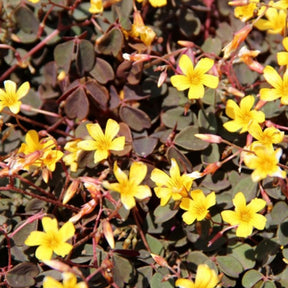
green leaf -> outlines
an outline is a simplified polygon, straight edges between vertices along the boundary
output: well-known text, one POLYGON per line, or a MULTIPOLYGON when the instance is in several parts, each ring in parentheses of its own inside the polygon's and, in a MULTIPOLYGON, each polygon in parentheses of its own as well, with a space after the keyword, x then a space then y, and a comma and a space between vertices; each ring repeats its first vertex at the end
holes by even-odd
POLYGON ((256 247, 255 252, 257 262, 258 260, 261 264, 259 265, 267 265, 271 263, 275 258, 279 250, 280 246, 278 243, 271 239, 263 239, 256 247))
POLYGON ((233 198, 238 192, 242 192, 245 196, 247 203, 249 202, 256 197, 257 190, 258 184, 252 181, 251 177, 249 174, 247 177, 243 178, 234 186, 233 191, 233 198))
POLYGON ((162 121, 165 126, 169 128, 174 128, 175 126, 177 130, 181 130, 188 126, 192 123, 193 119, 193 113, 189 110, 184 116, 184 108, 182 107, 178 107, 176 108, 170 109, 163 113, 162 116, 162 121))
POLYGON ((243 286, 246 288, 250 288, 254 287, 254 285, 262 279, 264 278, 264 274, 263 276, 259 271, 253 269, 248 271, 243 275, 242 281, 241 281, 243 286))
POLYGON ((22 31, 28 34, 33 34, 34 37, 36 37, 38 32, 40 22, 39 21, 35 16, 34 14, 27 6, 21 5, 22 6, 18 6, 14 11, 14 15, 16 23, 19 29, 24 30, 22 31))
POLYGON ((6 279, 9 285, 13 287, 13 288, 22 287, 29 287, 34 285, 35 283, 34 277, 36 277, 39 273, 39 269, 36 265, 32 263, 25 262, 17 265, 10 270, 8 272, 6 275, 6 279))
POLYGON ((222 44, 221 40, 217 37, 213 38, 211 36, 207 38, 206 39, 201 47, 204 52, 208 53, 212 53, 218 55, 221 53, 222 48, 222 44))
POLYGON ((151 266, 144 266, 137 269, 137 275, 138 273, 137 281, 134 287, 141 288, 145 288, 150 286, 150 283, 152 276, 153 271, 151 266))
POLYGON ((159 255, 163 255, 164 251, 163 245, 162 244, 158 239, 154 237, 149 234, 146 234, 146 239, 149 246, 151 250, 151 254, 152 253, 159 255))
POLYGON ((71 119, 79 118, 81 120, 87 117, 87 116, 89 112, 89 102, 86 95, 82 87, 78 88, 69 95, 65 103, 64 110, 67 116, 71 119))
POLYGON ((151 154, 155 148, 158 142, 158 140, 159 139, 147 136, 146 136, 140 138, 134 139, 133 144, 133 146, 135 153, 142 157, 146 157, 145 158, 151 154))
POLYGON ((239 274, 243 272, 243 268, 241 264, 235 257, 228 255, 226 256, 217 256, 216 259, 220 269, 227 275, 234 278, 238 278, 239 274))
POLYGON ((95 103, 98 107, 99 105, 102 110, 106 110, 109 97, 109 93, 107 89, 103 86, 98 84, 95 80, 88 80, 85 85, 86 91, 90 97, 95 103))
POLYGON ((283 201, 278 201, 274 206, 270 214, 272 219, 271 224, 276 225, 278 225, 282 223, 283 219, 287 218, 288 216, 288 205, 283 201))
POLYGON ((180 151, 175 147, 174 146, 170 146, 167 150, 166 155, 167 159, 169 159, 170 163, 172 158, 174 158, 176 161, 179 167, 181 172, 188 172, 188 173, 192 172, 193 168, 191 163, 187 157, 180 151))
MULTIPOLYGON (((37 230, 38 225, 37 221, 35 221, 31 223, 26 223, 26 225, 21 228, 13 237, 14 243, 18 246, 23 246, 25 241, 31 232, 37 230)), ((25 220, 24 220, 20 222, 15 226, 14 231, 21 225, 27 221, 25 220)))
POLYGON ((164 276, 158 272, 153 275, 153 276, 150 280, 150 287, 153 288, 160 288, 158 287, 165 288, 174 288, 174 286, 171 279, 167 281, 163 281, 164 276))
POLYGON ((127 259, 117 255, 118 254, 113 254, 113 270, 112 268, 113 274, 113 278, 116 284, 120 287, 124 287, 124 283, 128 283, 132 280, 132 276, 135 272, 134 269, 129 260, 127 260, 127 259))
POLYGON ((144 129, 150 128, 151 126, 151 121, 148 115, 143 111, 139 109, 130 106, 124 105, 120 108, 119 114, 122 120, 123 121, 128 124, 129 127, 133 130, 137 131, 141 131, 144 129))
POLYGON ((155 219, 155 223, 163 223, 171 219, 177 214, 178 210, 179 209, 171 209, 173 205, 174 204, 168 204, 164 206, 160 206, 160 205, 155 209, 154 213, 155 219))
POLYGON ((66 72, 66 74, 68 74, 71 64, 72 60, 75 58, 74 49, 74 41, 68 41, 57 45, 54 50, 54 57, 56 64, 66 72))
POLYGON ((200 151, 206 149, 209 145, 210 144, 199 139, 194 136, 195 134, 199 133, 198 127, 192 126, 187 126, 189 127, 185 127, 181 132, 176 135, 175 140, 175 144, 185 149, 195 151, 200 151))
POLYGON ((102 36, 96 41, 98 52, 103 54, 106 55, 113 55, 115 58, 121 52, 123 44, 123 36, 121 31, 117 28, 113 28, 107 33, 102 36))
POLYGON ((242 265, 245 270, 246 270, 250 269, 254 267, 256 262, 255 261, 255 252, 253 248, 249 245, 245 243, 238 243, 231 247, 232 251, 232 256, 234 256, 242 265))
POLYGON ((284 245, 286 245, 288 241, 288 218, 285 219, 281 221, 281 223, 278 227, 277 232, 277 236, 279 239, 279 244, 284 245))
POLYGON ((93 44, 89 41, 84 39, 81 39, 79 44, 78 45, 76 61, 76 63, 78 70, 79 74, 83 77, 84 73, 90 71, 94 67, 95 57, 95 53, 93 44))
POLYGON ((97 57, 93 68, 89 73, 101 84, 105 84, 109 81, 113 80, 115 76, 114 72, 110 64, 106 61, 105 60, 98 57, 97 57))

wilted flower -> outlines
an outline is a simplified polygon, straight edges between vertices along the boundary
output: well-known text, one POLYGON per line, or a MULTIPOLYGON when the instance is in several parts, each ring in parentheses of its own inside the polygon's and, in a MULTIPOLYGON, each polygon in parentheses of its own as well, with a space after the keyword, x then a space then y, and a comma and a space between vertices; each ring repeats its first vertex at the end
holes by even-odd
POLYGON ((253 228, 254 227, 259 230, 263 230, 265 227, 267 219, 262 215, 257 213, 265 207, 266 203, 263 199, 259 199, 255 198, 246 206, 246 200, 244 195, 242 192, 238 192, 233 199, 233 203, 235 207, 235 211, 226 210, 221 212, 221 215, 224 221, 228 222, 231 225, 237 225, 236 232, 236 236, 241 237, 247 237, 252 234, 253 228))

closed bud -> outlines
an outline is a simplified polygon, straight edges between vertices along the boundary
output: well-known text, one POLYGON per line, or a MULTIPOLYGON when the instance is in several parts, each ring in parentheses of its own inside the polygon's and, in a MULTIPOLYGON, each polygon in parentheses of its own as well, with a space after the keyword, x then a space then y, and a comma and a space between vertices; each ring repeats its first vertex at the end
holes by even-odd
POLYGON ((155 262, 162 267, 169 267, 169 266, 166 260, 162 257, 156 254, 150 253, 152 254, 150 254, 155 262))
POLYGON ((207 166, 202 173, 204 175, 210 174, 214 174, 222 165, 221 162, 217 161, 219 162, 215 162, 207 165, 207 166))
POLYGON ((162 84, 166 81, 167 77, 167 73, 168 72, 164 71, 160 74, 157 84, 157 86, 158 88, 162 86, 162 84))
POLYGON ((71 270, 70 266, 67 265, 60 261, 55 259, 50 259, 52 260, 43 260, 44 263, 48 266, 54 269, 55 270, 57 270, 61 272, 70 272, 71 270))
POLYGON ((63 198, 63 204, 69 203, 67 202, 74 196, 78 189, 80 183, 79 180, 73 180, 71 184, 69 186, 63 198))
POLYGON ((110 223, 110 222, 105 219, 105 220, 102 221, 103 233, 106 240, 111 248, 112 249, 116 248, 115 247, 115 244, 113 232, 112 227, 110 223))
POLYGON ((222 142, 222 138, 220 136, 212 134, 196 134, 194 135, 195 137, 207 142, 212 143, 216 143, 218 144, 222 142))

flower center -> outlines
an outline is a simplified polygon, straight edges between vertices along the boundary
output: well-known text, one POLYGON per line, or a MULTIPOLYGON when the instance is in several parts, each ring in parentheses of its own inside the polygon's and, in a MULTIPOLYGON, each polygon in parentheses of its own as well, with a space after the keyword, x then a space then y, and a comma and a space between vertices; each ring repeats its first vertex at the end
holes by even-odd
POLYGON ((192 85, 198 85, 202 83, 203 81, 203 74, 197 71, 192 71, 194 72, 190 73, 187 75, 189 79, 189 81, 191 84, 192 85))
POLYGON ((246 208, 242 210, 241 209, 239 217, 241 222, 248 223, 250 222, 252 217, 251 212, 249 209, 246 208))
POLYGON ((50 249, 55 250, 61 243, 61 238, 59 234, 54 232, 48 231, 46 234, 47 238, 46 236, 45 246, 49 247, 50 249))
POLYGON ((2 102, 6 102, 6 106, 8 106, 8 107, 16 103, 17 99, 16 95, 14 94, 11 95, 11 94, 6 93, 4 97, 4 101, 2 102))
POLYGON ((97 139, 97 145, 98 150, 109 150, 111 144, 111 140, 106 138, 107 137, 104 137, 100 139, 97 139))

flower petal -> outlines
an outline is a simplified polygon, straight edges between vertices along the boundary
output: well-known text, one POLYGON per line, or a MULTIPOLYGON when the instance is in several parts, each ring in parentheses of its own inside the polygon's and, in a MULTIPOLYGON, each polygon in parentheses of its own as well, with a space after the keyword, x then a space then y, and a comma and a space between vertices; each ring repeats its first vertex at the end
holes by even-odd
POLYGON ((157 168, 154 168, 151 174, 151 180, 155 182, 157 186, 167 186, 170 180, 170 178, 166 173, 161 170, 157 168))
POLYGON ((202 84, 197 84, 199 85, 190 85, 189 91, 188 94, 188 98, 191 99, 198 99, 203 98, 205 92, 204 87, 202 84))
POLYGON ((73 247, 71 244, 64 242, 62 243, 56 247, 54 249, 55 254, 59 255, 63 257, 64 257, 69 254, 73 247))
POLYGON ((247 112, 251 110, 254 104, 255 100, 254 96, 250 95, 247 96, 243 98, 242 99, 240 103, 240 110, 244 111, 248 111, 247 112))
POLYGON ((9 105, 9 108, 12 113, 17 114, 18 114, 20 110, 21 103, 22 102, 18 101, 16 102, 11 105, 9 105))
POLYGON ((109 155, 109 151, 107 150, 96 150, 94 154, 94 163, 96 163, 100 162, 105 159, 107 159, 109 155))
POLYGON ((253 230, 253 228, 252 224, 244 222, 240 222, 242 223, 237 227, 236 232, 236 236, 239 237, 243 237, 245 238, 252 234, 253 230))
POLYGON ((94 124, 90 123, 86 125, 87 130, 90 136, 97 141, 101 140, 105 137, 104 136, 103 132, 99 124, 98 123, 94 124))
POLYGON ((124 149, 125 143, 125 136, 120 136, 122 137, 118 137, 113 140, 112 140, 111 144, 109 148, 109 150, 118 151, 122 151, 124 149))
POLYGON ((175 286, 182 288, 195 288, 195 285, 193 281, 188 279, 180 278, 181 279, 177 279, 175 283, 175 286))
POLYGON ((74 223, 68 222, 66 222, 59 230, 60 236, 61 234, 62 239, 64 242, 73 237, 75 233, 75 228, 73 224, 74 223))
POLYGON ((97 149, 98 147, 97 142, 93 140, 82 140, 84 141, 80 141, 77 145, 77 147, 83 150, 88 151, 92 151, 97 149))
POLYGON ((126 183, 128 181, 128 177, 127 177, 126 173, 123 172, 118 166, 116 161, 115 160, 114 165, 113 171, 115 176, 119 183, 126 183))
POLYGON ((113 138, 118 134, 120 127, 118 123, 114 120, 112 119, 108 119, 105 130, 105 137, 111 141, 112 141, 113 138))
POLYGON ((179 67, 180 67, 183 74, 188 75, 192 71, 194 70, 194 66, 190 57, 185 54, 183 54, 180 58, 179 63, 179 67))
POLYGON ((25 82, 18 88, 17 93, 17 99, 19 100, 25 96, 27 96, 25 95, 29 92, 30 86, 30 85, 28 81, 25 82))
POLYGON ((254 198, 256 199, 252 199, 250 203, 247 205, 247 209, 248 208, 254 211, 254 212, 258 212, 262 210, 266 205, 266 201, 265 201, 262 199, 254 198))
POLYGON ((53 219, 49 217, 43 217, 42 219, 42 223, 43 229, 45 232, 52 231, 50 232, 57 233, 58 231, 58 222, 56 218, 53 218, 53 219))
POLYGON ((195 70, 193 71, 203 74, 207 72, 212 68, 214 64, 214 60, 209 58, 201 58, 197 64, 196 63, 195 70))
POLYGON ((180 170, 177 162, 173 157, 171 160, 171 166, 169 172, 172 179, 179 179, 180 177, 180 170))
POLYGON ((264 88, 260 89, 260 99, 266 101, 271 101, 275 100, 279 98, 281 98, 281 94, 279 94, 277 89, 271 88, 272 89, 268 88, 264 88))
POLYGON ((134 206, 135 208, 136 202, 133 196, 129 195, 121 194, 121 202, 122 202, 124 207, 128 210, 132 209, 134 206))
POLYGON ((129 175, 129 180, 134 182, 137 185, 139 185, 144 179, 147 173, 147 167, 144 163, 140 162, 133 162, 131 165, 129 175))
POLYGON ((195 214, 190 212, 191 211, 186 211, 188 212, 185 212, 182 216, 183 221, 188 225, 190 225, 196 220, 196 216, 195 214))
POLYGON ((240 110, 240 109, 236 102, 230 99, 229 99, 226 104, 225 112, 227 116, 231 118, 231 119, 235 119, 235 115, 239 114, 240 110))
POLYGON ((278 73, 273 67, 268 65, 268 66, 265 67, 263 71, 263 75, 266 81, 275 88, 276 88, 280 89, 282 84, 282 79, 280 75, 278 73))
POLYGON ((140 185, 139 187, 138 185, 134 194, 134 197, 140 200, 143 200, 144 199, 152 196, 150 188, 148 185, 140 185))
POLYGON ((45 246, 40 246, 36 249, 35 256, 40 260, 49 260, 51 259, 53 254, 53 250, 49 247, 45 246))
POLYGON ((210 88, 215 89, 216 89, 219 83, 219 79, 218 77, 213 75, 206 74, 204 75, 203 76, 203 82, 202 80, 203 85, 204 85, 210 88))
POLYGON ((172 193, 170 188, 155 187, 154 190, 157 197, 161 199, 160 201, 160 205, 163 206, 165 206, 167 204, 171 197, 172 193))
POLYGON ((242 127, 242 125, 238 122, 234 120, 230 120, 232 121, 227 121, 227 122, 223 124, 223 127, 230 132, 235 132, 241 129, 242 127))
POLYGON ((32 231, 27 238, 24 243, 25 245, 30 246, 37 246, 42 244, 46 237, 44 232, 38 231, 32 231))
POLYGON ((282 52, 278 52, 277 55, 277 61, 279 65, 288 65, 288 52, 284 51, 282 52))
POLYGON ((49 276, 46 276, 44 279, 43 284, 43 288, 52 288, 50 287, 57 288, 63 288, 63 285, 59 282, 57 281, 53 278, 49 276))
POLYGON ((231 225, 238 225, 239 223, 239 219, 237 215, 234 211, 226 210, 225 210, 221 212, 221 216, 223 220, 224 221, 230 224, 231 225))
POLYGON ((5 82, 4 80, 4 85, 6 93, 9 97, 15 97, 16 99, 16 83, 10 80, 6 80, 5 82))
POLYGON ((190 87, 191 83, 188 77, 184 75, 173 75, 170 79, 171 83, 177 90, 182 91, 188 89, 190 87))

